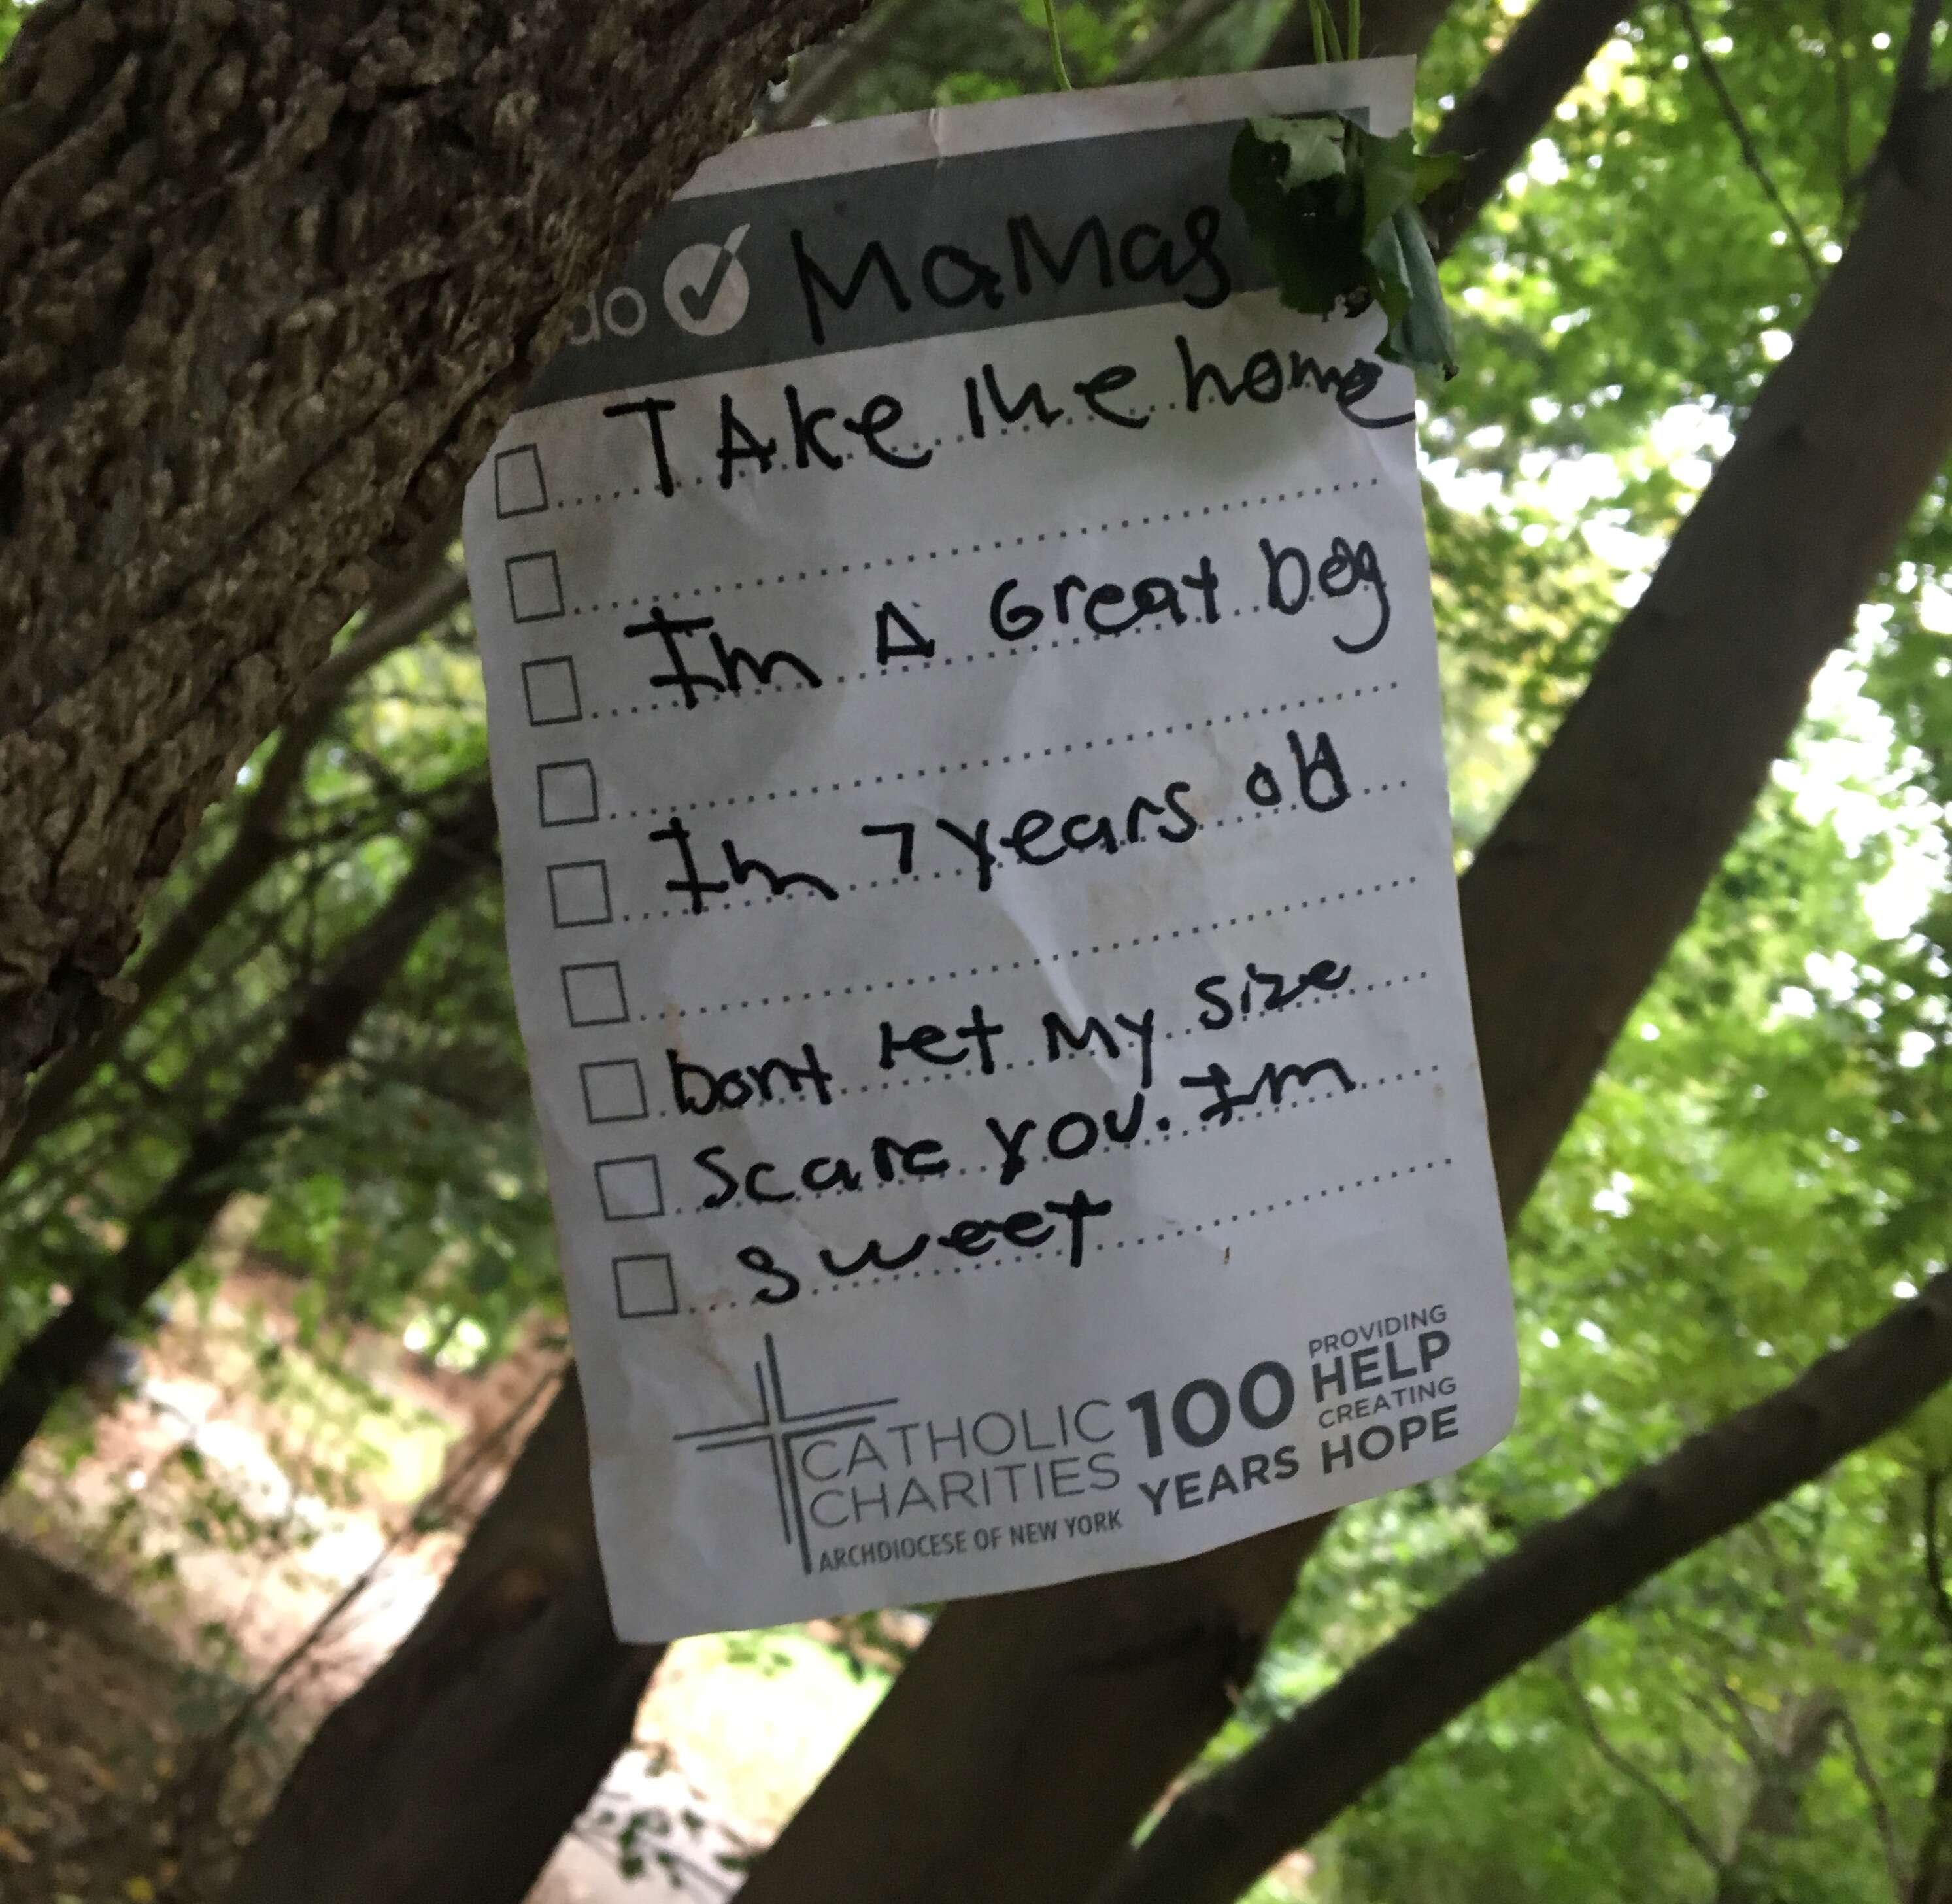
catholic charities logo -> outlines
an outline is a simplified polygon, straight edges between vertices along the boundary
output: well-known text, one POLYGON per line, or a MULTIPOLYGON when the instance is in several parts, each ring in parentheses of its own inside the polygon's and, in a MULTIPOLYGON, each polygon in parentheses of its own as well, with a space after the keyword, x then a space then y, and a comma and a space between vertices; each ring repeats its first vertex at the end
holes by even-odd
POLYGON ((732 1450, 764 1449, 771 1468, 784 1545, 797 1549, 804 1574, 815 1571, 808 1536, 808 1517, 801 1488, 803 1445, 809 1442, 877 1426, 884 1411, 897 1407, 898 1398, 889 1398, 812 1409, 790 1409, 774 1337, 769 1332, 763 1337, 764 1358, 753 1365, 757 1413, 750 1418, 727 1426, 687 1431, 673 1439, 701 1452, 718 1454, 732 1450))
MULTIPOLYGON (((671 320, 689 335, 702 337, 719 336, 734 327, 745 315, 750 301, 750 280, 737 255, 751 227, 742 224, 720 243, 699 243, 685 247, 672 258, 662 279, 662 302, 671 320)), ((568 342, 573 347, 587 346, 606 339, 633 340, 643 332, 651 314, 646 297, 634 287, 626 283, 589 295, 578 308, 568 342)))

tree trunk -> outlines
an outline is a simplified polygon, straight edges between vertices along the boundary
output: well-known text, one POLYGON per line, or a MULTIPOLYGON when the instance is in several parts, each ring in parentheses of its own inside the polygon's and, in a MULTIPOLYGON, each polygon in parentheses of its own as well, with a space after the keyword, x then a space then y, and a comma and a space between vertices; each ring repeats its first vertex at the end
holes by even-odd
POLYGON ((416 578, 396 602, 380 605, 357 636, 310 677, 250 795, 240 805, 230 843, 162 925, 93 1028, 36 1076, 11 1143, 0 1144, 0 1184, 43 1135, 63 1121, 78 1094, 256 885, 289 851, 283 830, 290 808, 302 788, 312 750, 329 730, 348 692, 363 675, 388 655, 414 640, 466 598, 465 576, 443 556, 429 572, 416 578))
POLYGON ((852 17, 860 0, 45 0, 27 13, 0 71, 0 802, 10 843, 0 863, 0 1145, 18 1116, 27 1076, 96 1023, 144 903, 206 805, 280 718, 387 556, 440 517, 527 383, 563 340, 574 299, 602 276, 701 158, 740 131, 760 86, 802 42, 852 17))
MULTIPOLYGON (((1465 938, 1495 1157, 1508 1220, 1522 1207, 1631 1008, 1686 925, 1797 723, 1816 669, 1850 635, 1856 609, 1952 445, 1952 284, 1921 263, 1952 254, 1952 115, 1941 102, 1916 120, 1907 152, 1881 177, 1858 236, 1642 600, 1619 628, 1584 694, 1461 883, 1465 938)), ((1135 1658, 1200 1623, 1177 1578, 1162 1571, 1068 1587, 1065 1617, 1035 1594, 958 1604, 943 1614, 910 1668, 748 1881, 743 1904, 979 1904, 997 1871, 1014 1871, 1014 1904, 1066 1904, 1087 1845, 1115 1857, 1157 1797, 1161 1760, 1185 1763, 1206 1740, 1224 1692, 1216 1680, 1154 1680, 1159 1699, 1137 1718, 1131 1690, 1092 1637, 1114 1614, 1135 1658), (1072 1850, 1043 1863, 1050 1815, 1065 1818, 1072 1850), (1045 1746, 1065 1736, 1096 1740, 1087 1763, 1045 1746), (1142 1611, 1152 1577, 1159 1597, 1150 1627, 1142 1611)), ((1208 1558, 1215 1625, 1299 1549, 1284 1530, 1208 1558)), ((1228 1671, 1239 1674, 1256 1647, 1240 1627, 1228 1671)))
POLYGON ((0 1379, 0 1488, 5 1487, 52 1408, 201 1242, 211 1222, 236 1188, 249 1152, 344 1057, 361 1022, 399 971, 427 925, 492 865, 496 825, 492 796, 484 775, 452 813, 432 826, 415 859, 380 908, 338 950, 324 974, 306 988, 283 1036, 221 1114, 195 1133, 174 1174, 130 1219, 120 1248, 77 1271, 72 1298, 29 1340, 0 1379))
POLYGON ((1221 1771, 1189 1789, 1090 1902, 1093 1904, 1230 1904, 1275 1862, 1306 1841, 1496 1684, 1678 1560, 1725 1533, 1891 1429, 1952 1378, 1952 1275, 1939 1275, 1923 1292, 1772 1396, 1721 1422, 1569 1514, 1548 1523, 1416 1619, 1221 1771))
POLYGON ((228 1904, 519 1904, 563 1834, 630 1740, 635 1714, 662 1648, 621 1646, 615 1638, 601 1577, 587 1558, 593 1547, 583 1411, 572 1371, 428 1611, 405 1643, 321 1728, 247 1852, 228 1904))

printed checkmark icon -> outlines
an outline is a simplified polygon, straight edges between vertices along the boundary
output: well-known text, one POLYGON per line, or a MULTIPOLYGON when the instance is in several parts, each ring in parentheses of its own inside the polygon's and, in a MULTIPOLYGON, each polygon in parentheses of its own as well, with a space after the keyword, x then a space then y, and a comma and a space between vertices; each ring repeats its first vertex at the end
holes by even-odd
POLYGON ((696 321, 703 322, 711 312, 738 250, 750 227, 743 224, 732 231, 721 245, 709 275, 702 287, 684 286, 678 293, 687 311, 696 321))

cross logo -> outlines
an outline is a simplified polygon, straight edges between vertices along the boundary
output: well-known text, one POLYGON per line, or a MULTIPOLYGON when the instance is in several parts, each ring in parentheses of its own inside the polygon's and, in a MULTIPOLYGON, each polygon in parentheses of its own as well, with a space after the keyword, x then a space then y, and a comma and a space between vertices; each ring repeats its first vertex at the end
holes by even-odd
POLYGON ((788 1408, 774 1336, 768 1332, 763 1336, 764 1358, 753 1364, 757 1413, 754 1418, 723 1427, 690 1430, 673 1438, 706 1453, 763 1445, 768 1451, 784 1545, 797 1549, 804 1574, 813 1571, 795 1451, 799 1444, 816 1436, 877 1425, 881 1411, 898 1406, 897 1398, 889 1398, 796 1411, 788 1408))

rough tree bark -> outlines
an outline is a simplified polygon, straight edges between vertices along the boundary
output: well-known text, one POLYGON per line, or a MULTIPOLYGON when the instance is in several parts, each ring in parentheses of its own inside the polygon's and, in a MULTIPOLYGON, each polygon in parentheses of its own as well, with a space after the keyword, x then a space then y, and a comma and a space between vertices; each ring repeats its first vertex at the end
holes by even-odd
POLYGON ((386 558, 440 516, 527 381, 562 341, 574 299, 601 277, 701 158, 740 130, 760 86, 800 44, 853 17, 859 0, 46 0, 28 13, 0 70, 0 1144, 17 1117, 26 1077, 95 1022, 141 908, 204 806, 279 719, 386 558))
POLYGON ((1239 1758, 1185 1793, 1090 1900, 1090 1904, 1230 1904, 1264 1871, 1333 1819, 1497 1683, 1669 1565, 1728 1532, 1894 1426, 1952 1377, 1952 1276, 1940 1275, 1922 1292, 1771 1397, 1721 1422, 1569 1514, 1545 1524, 1357 1664, 1324 1693, 1278 1724, 1239 1758))
POLYGON ((346 1054, 360 1024, 400 969, 428 925, 492 866, 496 821, 486 775, 427 833, 413 861, 380 908, 350 936, 300 998, 283 1034, 220 1116, 195 1132, 172 1176, 130 1218, 124 1240, 113 1253, 77 1267, 73 1298, 24 1345, 0 1379, 0 1489, 4 1489, 51 1408, 196 1248, 231 1194, 246 1156, 346 1054))
POLYGON ((303 784, 311 752, 330 728, 346 695, 361 676, 388 655, 418 638, 466 599, 465 574, 443 555, 429 571, 410 581, 396 600, 380 604, 355 636, 308 678, 252 794, 242 804, 230 844, 163 925, 124 979, 92 1029, 36 1076, 11 1143, 0 1144, 0 1184, 39 1139, 62 1122, 80 1091, 258 884, 291 850, 283 831, 289 810, 303 784))

